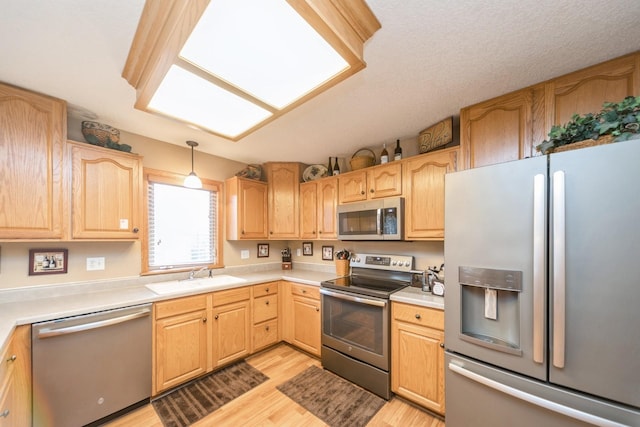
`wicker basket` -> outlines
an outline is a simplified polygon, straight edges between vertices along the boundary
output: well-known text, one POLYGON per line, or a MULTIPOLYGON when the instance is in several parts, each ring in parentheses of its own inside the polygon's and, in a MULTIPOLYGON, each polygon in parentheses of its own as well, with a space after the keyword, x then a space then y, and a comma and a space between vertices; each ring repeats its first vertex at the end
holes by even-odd
POLYGON ((367 148, 363 148, 355 152, 352 157, 350 161, 351 170, 357 170, 375 165, 376 161, 376 157, 375 153, 371 150, 367 148), (358 156, 356 155, 362 151, 368 151, 374 157, 364 156, 358 156))

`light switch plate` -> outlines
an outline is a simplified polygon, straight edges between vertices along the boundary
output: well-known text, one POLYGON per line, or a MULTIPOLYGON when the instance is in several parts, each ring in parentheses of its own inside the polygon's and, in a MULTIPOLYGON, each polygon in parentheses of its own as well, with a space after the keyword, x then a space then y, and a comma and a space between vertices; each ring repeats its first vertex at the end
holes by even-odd
POLYGON ((89 271, 105 270, 105 257, 90 257, 86 258, 86 270, 89 271))
POLYGON ((249 250, 241 250, 240 255, 241 259, 249 259, 250 255, 250 254, 249 250))

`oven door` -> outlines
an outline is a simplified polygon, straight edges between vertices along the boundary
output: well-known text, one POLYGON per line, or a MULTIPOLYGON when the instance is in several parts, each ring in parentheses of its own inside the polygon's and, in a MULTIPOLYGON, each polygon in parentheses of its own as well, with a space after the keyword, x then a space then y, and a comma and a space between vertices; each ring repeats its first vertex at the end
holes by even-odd
POLYGON ((385 371, 389 371, 389 304, 388 300, 331 290, 324 288, 320 290, 322 301, 322 344, 351 357, 379 368, 385 371))

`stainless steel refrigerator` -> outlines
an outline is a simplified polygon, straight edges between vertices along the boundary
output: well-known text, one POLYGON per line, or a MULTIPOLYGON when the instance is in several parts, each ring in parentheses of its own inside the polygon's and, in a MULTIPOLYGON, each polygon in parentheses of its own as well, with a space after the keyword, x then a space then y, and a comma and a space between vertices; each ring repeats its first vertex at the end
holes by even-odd
POLYGON ((537 157, 448 174, 445 179, 445 347, 446 427, 486 426, 550 426, 619 425, 640 426, 640 139, 537 157))

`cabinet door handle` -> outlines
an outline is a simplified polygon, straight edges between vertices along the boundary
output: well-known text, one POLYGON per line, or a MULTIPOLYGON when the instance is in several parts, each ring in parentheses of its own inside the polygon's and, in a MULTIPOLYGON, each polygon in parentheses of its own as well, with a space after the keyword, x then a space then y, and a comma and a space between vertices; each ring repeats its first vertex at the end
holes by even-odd
POLYGON ((7 418, 10 412, 9 409, 5 409, 1 414, 0 412, 0 417, 7 418))
POLYGON ((442 349, 443 348, 445 347, 444 344, 444 343, 440 343, 439 345, 442 349))
POLYGON ((245 234, 245 231, 243 230, 242 229, 241 234, 245 234))
POLYGON ((17 357, 15 354, 11 356, 5 361, 10 362, 14 362, 17 358, 17 357))
POLYGON ((217 313, 214 317, 215 320, 218 320, 219 316, 217 313))
POLYGON ((365 192, 363 189, 361 192, 361 195, 364 195, 365 193, 365 192))
POLYGON ((303 294, 307 292, 307 291, 303 289, 302 292, 303 294))
POLYGON ((140 232, 139 231, 139 228, 135 227, 134 229, 133 227, 133 232, 136 233, 140 232))
POLYGON ((270 326, 266 326, 265 329, 267 332, 268 332, 270 328, 268 327, 270 326))
POLYGON ((269 301, 267 299, 266 303, 267 307, 269 305, 269 301))
POLYGON ((370 193, 374 193, 375 191, 372 187, 370 190, 370 193))
POLYGON ((269 288, 266 288, 265 291, 267 294, 269 292, 269 288))
POLYGON ((319 311, 319 307, 317 307, 315 309, 317 313, 319 311))
POLYGON ((415 314, 415 318, 417 319, 421 319, 421 315, 419 314, 415 314))
POLYGON ((202 323, 206 323, 207 322, 207 318, 205 316, 202 321, 204 322, 202 323))

